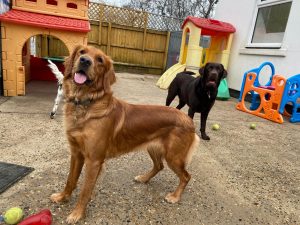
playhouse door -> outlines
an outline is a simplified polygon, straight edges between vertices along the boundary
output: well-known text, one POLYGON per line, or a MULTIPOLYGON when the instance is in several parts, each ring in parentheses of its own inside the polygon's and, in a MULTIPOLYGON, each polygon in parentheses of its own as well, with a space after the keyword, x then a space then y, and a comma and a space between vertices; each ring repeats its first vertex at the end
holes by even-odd
POLYGON ((18 66, 17 71, 17 95, 25 95, 25 70, 24 66, 18 66))

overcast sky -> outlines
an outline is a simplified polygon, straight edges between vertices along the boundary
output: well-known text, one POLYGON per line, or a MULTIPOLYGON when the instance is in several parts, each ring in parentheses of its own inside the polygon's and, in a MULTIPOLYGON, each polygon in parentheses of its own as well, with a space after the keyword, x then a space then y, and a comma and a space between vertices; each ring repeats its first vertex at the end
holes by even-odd
MULTIPOLYGON (((103 0, 106 4, 111 5, 121 6, 122 5, 129 2, 131 0, 103 0)), ((89 0, 92 2, 97 2, 97 0, 89 0)))

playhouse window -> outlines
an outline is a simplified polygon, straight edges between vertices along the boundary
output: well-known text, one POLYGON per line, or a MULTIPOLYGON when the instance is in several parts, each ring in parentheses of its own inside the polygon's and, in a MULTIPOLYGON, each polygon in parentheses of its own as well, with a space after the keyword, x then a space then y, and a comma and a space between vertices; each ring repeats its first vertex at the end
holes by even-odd
POLYGON ((47 0, 47 2, 46 3, 50 5, 54 5, 57 6, 57 1, 55 0, 47 0))
POLYGON ((260 0, 257 7, 256 17, 254 23, 253 29, 249 43, 249 47, 274 48, 280 48, 283 40, 287 24, 292 3, 292 0, 280 0, 282 1, 274 0, 260 0))
POLYGON ((67 8, 70 8, 77 9, 77 4, 73 3, 67 3, 67 8))

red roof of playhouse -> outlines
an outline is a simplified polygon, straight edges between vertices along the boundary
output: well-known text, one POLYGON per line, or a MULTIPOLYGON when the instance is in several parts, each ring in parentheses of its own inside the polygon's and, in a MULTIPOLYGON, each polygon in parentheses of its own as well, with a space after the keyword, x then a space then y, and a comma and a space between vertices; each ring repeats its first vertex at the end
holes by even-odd
POLYGON ((0 21, 10 22, 12 23, 29 25, 30 26, 34 26, 47 28, 51 28, 55 29, 72 31, 77 32, 89 32, 90 30, 90 26, 89 21, 85 20, 76 19, 56 16, 36 13, 17 10, 13 9, 1 15, 0 16, 0 21))
POLYGON ((213 36, 222 33, 234 33, 236 30, 234 26, 229 23, 223 22, 216 20, 203 18, 188 16, 185 20, 182 25, 182 29, 185 26, 188 21, 192 22, 194 25, 202 29, 201 31, 201 35, 211 35, 213 36))

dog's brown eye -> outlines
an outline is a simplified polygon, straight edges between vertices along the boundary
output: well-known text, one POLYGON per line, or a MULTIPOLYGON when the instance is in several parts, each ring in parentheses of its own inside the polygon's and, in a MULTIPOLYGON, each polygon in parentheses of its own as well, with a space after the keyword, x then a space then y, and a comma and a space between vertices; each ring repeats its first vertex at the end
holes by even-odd
POLYGON ((80 50, 80 52, 79 52, 81 55, 86 53, 85 50, 80 50))
POLYGON ((103 63, 103 61, 102 57, 97 57, 97 61, 101 63, 103 63))

